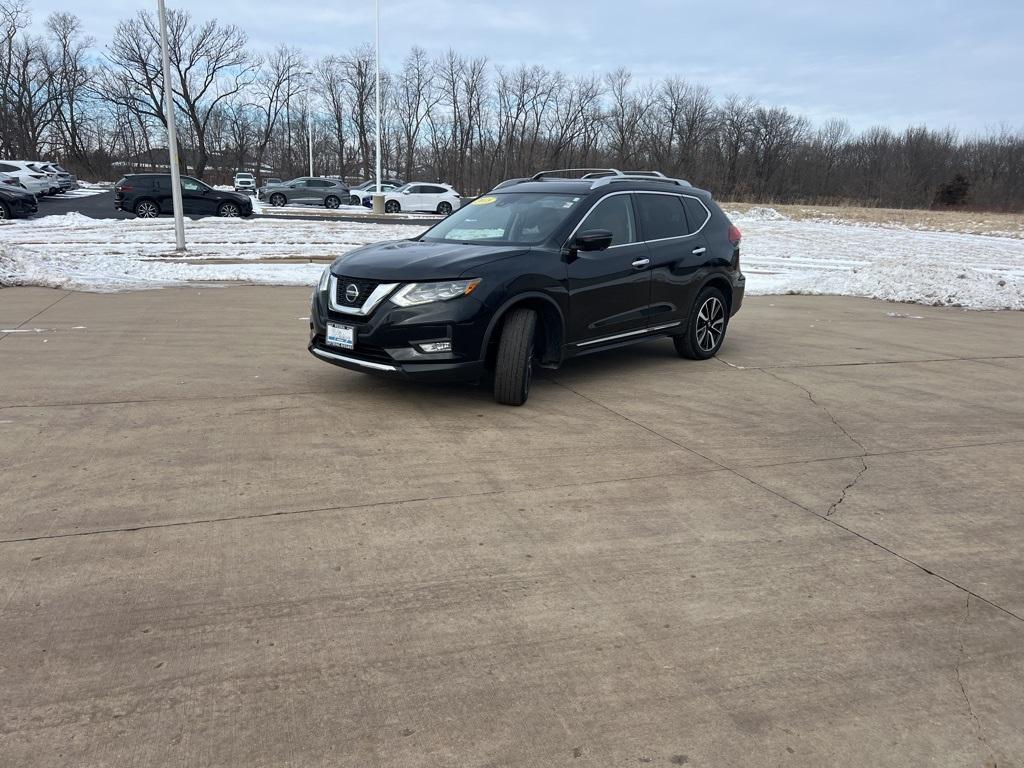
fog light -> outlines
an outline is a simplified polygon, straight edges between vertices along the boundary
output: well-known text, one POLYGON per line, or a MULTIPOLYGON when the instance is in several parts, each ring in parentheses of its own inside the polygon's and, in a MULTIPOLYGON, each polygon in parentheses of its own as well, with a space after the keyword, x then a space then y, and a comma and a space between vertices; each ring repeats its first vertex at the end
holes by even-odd
POLYGON ((444 341, 438 342, 421 343, 417 345, 420 351, 424 353, 435 353, 450 352, 452 348, 451 341, 444 341))

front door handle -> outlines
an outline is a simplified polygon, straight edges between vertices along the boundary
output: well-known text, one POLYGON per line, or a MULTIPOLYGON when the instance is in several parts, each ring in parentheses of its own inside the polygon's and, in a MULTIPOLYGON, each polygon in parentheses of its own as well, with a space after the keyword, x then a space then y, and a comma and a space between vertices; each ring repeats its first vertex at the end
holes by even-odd
POLYGON ((707 251, 706 247, 700 247, 693 250, 691 254, 698 255, 703 254, 707 251))
POLYGON ((639 259, 632 262, 632 267, 636 269, 642 269, 650 264, 650 259, 645 258, 643 259, 639 259))

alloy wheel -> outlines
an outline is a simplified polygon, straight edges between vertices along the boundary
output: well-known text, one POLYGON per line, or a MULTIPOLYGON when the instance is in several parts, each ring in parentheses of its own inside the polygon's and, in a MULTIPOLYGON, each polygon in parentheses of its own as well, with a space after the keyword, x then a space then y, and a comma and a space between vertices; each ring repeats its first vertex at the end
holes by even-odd
POLYGON ((270 201, 271 205, 277 207, 283 207, 286 203, 286 198, 282 195, 276 194, 271 196, 270 201))
POLYGON ((228 203, 221 206, 218 214, 222 217, 239 217, 240 213, 238 206, 232 203, 228 203))
POLYGON ((9 217, 6 205, 0 202, 0 220, 8 219, 9 217))
POLYGON ((154 218, 158 216, 159 210, 155 203, 147 202, 142 202, 136 208, 136 215, 140 218, 154 218))
POLYGON ((717 347, 721 340, 725 330, 725 312, 723 303, 715 296, 711 296, 703 304, 698 313, 695 333, 698 346, 704 352, 711 352, 717 347))

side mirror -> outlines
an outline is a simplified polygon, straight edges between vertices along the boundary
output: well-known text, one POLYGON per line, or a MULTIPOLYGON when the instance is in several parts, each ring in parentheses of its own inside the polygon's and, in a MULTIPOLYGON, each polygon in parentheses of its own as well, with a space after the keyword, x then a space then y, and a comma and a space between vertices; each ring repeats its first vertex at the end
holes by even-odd
POLYGON ((577 234, 572 246, 581 251, 602 251, 608 249, 612 244, 614 234, 610 231, 601 229, 585 230, 577 234))

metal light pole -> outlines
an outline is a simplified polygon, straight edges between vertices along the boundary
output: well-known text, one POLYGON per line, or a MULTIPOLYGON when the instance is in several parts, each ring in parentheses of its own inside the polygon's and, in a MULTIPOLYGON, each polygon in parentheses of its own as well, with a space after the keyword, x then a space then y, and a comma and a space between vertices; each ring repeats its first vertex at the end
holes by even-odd
POLYGON ((173 87, 171 79, 167 37, 167 25, 165 0, 158 0, 158 11, 160 28, 162 65, 165 95, 165 110, 167 126, 167 135, 170 158, 170 166, 175 224, 176 251, 183 254, 186 250, 177 138, 174 111, 173 87))
POLYGON ((384 213, 384 201, 382 193, 382 165, 381 151, 382 143, 381 134, 382 130, 381 119, 381 104, 380 47, 380 0, 375 0, 376 14, 375 42, 376 114, 376 192, 373 199, 373 213, 378 214, 384 213))
MULTIPOLYGON (((313 145, 313 124, 311 106, 311 95, 312 85, 307 78, 306 89, 307 129, 308 134, 309 152, 309 176, 313 178, 314 174, 313 145)), ((310 71, 303 74, 308 78, 313 78, 314 73, 310 71)))

